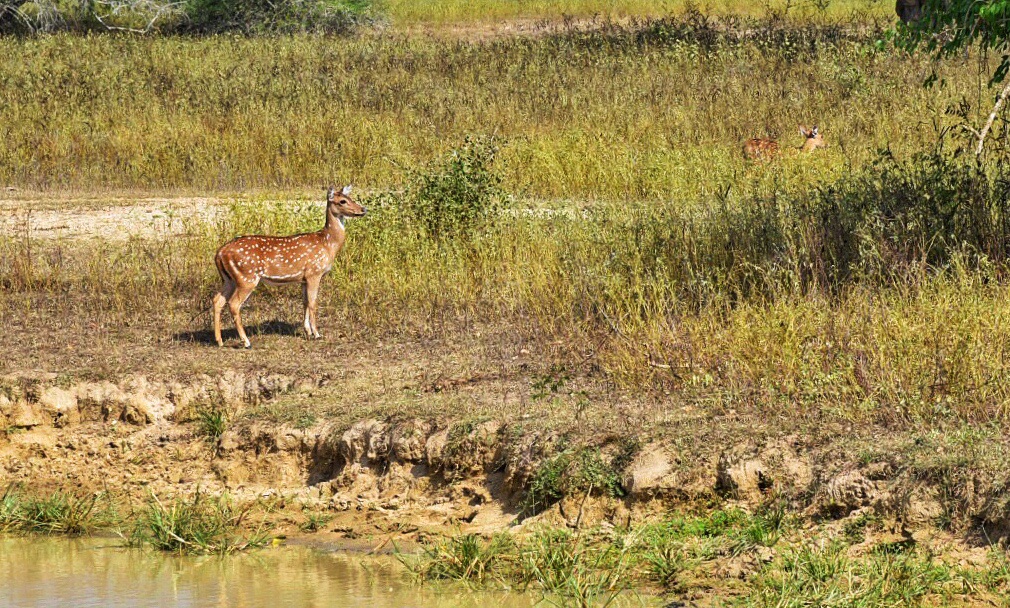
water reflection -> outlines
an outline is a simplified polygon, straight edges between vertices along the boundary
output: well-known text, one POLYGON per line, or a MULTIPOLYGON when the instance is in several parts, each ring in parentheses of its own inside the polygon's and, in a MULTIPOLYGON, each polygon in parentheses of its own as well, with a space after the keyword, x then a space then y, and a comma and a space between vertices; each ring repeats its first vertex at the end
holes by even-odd
POLYGON ((392 558, 324 552, 305 547, 286 547, 227 557, 182 557, 122 548, 116 539, 29 539, 0 537, 0 606, 63 607, 124 607, 147 606, 209 607, 320 607, 475 608, 480 607, 527 608, 535 604, 532 598, 516 594, 470 593, 459 589, 452 593, 414 586, 403 575, 402 568, 392 558))

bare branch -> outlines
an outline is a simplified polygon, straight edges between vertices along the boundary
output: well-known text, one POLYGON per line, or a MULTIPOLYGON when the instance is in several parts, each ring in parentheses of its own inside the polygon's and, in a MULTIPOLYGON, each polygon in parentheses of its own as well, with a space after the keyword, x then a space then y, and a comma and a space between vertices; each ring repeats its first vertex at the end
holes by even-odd
POLYGON ((993 109, 980 133, 976 152, 976 156, 981 155, 985 139, 1000 110, 1010 93, 1010 77, 1007 81, 993 109))
POLYGON ((123 31, 141 34, 149 33, 159 19, 166 15, 182 10, 185 4, 184 2, 175 2, 163 3, 156 0, 97 0, 92 7, 92 12, 95 18, 102 26, 111 31, 123 31), (107 23, 94 7, 100 5, 108 8, 108 12, 105 18, 118 16, 124 13, 145 14, 151 15, 145 27, 141 29, 111 25, 107 23))

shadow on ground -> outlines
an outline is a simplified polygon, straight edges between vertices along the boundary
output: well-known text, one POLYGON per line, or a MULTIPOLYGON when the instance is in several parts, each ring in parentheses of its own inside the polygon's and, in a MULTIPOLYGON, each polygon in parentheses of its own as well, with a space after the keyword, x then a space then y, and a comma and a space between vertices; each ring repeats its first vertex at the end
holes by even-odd
MULTIPOLYGON (((273 335, 290 336, 301 335, 302 331, 301 325, 280 321, 270 321, 268 322, 245 326, 247 335, 251 338, 258 335, 273 335)), ((192 342, 217 346, 212 328, 193 331, 180 332, 173 335, 173 340, 181 342, 192 342)), ((222 337, 226 344, 230 341, 238 341, 237 329, 231 328, 222 330, 222 337)))

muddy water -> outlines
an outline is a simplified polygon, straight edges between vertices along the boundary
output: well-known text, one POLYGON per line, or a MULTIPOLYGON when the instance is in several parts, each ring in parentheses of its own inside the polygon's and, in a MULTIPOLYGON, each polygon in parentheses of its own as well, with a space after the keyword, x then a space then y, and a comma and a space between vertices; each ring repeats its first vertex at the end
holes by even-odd
POLYGON ((0 537, 0 607, 127 607, 152 606, 197 607, 372 607, 461 608, 466 607, 525 608, 535 604, 535 598, 516 594, 470 593, 458 588, 448 591, 417 587, 404 577, 402 567, 391 557, 371 557, 355 554, 325 552, 306 547, 283 547, 228 557, 182 557, 122 548, 116 539, 25 539, 0 537))

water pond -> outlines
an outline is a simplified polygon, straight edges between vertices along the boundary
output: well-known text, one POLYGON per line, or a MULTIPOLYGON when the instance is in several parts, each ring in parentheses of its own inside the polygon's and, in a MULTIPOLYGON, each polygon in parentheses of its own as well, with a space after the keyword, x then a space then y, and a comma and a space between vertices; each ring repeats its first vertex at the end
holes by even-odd
POLYGON ((479 608, 526 608, 536 604, 537 596, 501 593, 476 593, 457 586, 439 589, 412 584, 395 558, 325 551, 304 546, 288 546, 229 556, 182 557, 122 547, 119 539, 18 538, 0 536, 0 607, 130 607, 155 606, 194 607, 316 607, 479 608))

